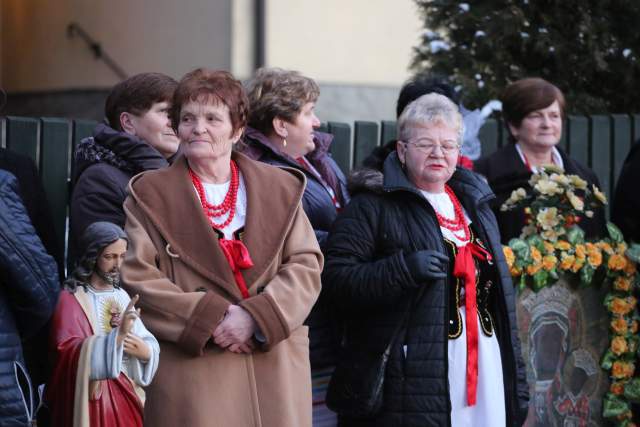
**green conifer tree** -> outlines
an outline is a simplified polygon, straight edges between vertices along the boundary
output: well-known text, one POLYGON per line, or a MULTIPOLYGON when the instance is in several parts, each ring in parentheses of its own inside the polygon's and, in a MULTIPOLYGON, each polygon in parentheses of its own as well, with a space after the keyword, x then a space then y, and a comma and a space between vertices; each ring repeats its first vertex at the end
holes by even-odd
POLYGON ((524 77, 540 76, 556 84, 566 94, 569 111, 575 113, 640 112, 640 0, 468 0, 464 2, 448 0, 416 0, 425 24, 421 45, 415 47, 412 68, 415 72, 429 72, 447 76, 461 88, 464 102, 470 106, 479 106, 487 101, 498 97, 509 83, 524 77))

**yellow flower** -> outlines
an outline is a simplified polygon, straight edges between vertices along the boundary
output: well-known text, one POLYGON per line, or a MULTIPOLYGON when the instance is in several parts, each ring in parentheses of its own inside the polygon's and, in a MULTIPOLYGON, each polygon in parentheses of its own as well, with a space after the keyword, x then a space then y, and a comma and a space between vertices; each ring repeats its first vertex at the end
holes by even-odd
POLYGON ((548 271, 549 271, 555 268, 558 260, 555 256, 551 255, 548 255, 543 257, 542 264, 544 269, 548 271))
POLYGON ((556 226, 560 223, 560 219, 558 215, 558 210, 554 207, 541 209, 536 218, 537 221, 543 229, 547 230, 552 228, 556 226))
POLYGON ((609 259, 608 264, 608 268, 611 270, 623 270, 627 264, 627 261, 625 257, 618 254, 613 254, 609 259))
POLYGON ((519 268, 515 266, 511 266, 513 267, 509 267, 509 271, 512 277, 517 277, 521 275, 522 274, 522 270, 519 268))
POLYGON ((601 265, 602 261, 602 254, 599 252, 593 252, 588 255, 588 261, 591 266, 595 268, 599 267, 601 265))
POLYGON ((587 182, 578 176, 576 175, 570 175, 569 177, 571 181, 571 184, 577 188, 583 190, 587 188, 587 182))
POLYGON ((602 203, 606 205, 608 203, 606 195, 602 192, 600 190, 597 186, 593 185, 592 186, 593 192, 595 197, 602 203))
POLYGON ((558 249, 565 251, 570 249, 571 247, 571 246, 568 242, 563 240, 560 240, 556 242, 555 247, 558 249))
POLYGON ((543 239, 554 242, 560 237, 558 236, 565 234, 565 230, 563 229, 550 229, 548 230, 544 230, 540 235, 543 239))
POLYGON ((610 325, 613 332, 617 334, 622 335, 626 333, 628 328, 628 326, 627 322, 623 317, 617 316, 611 321, 610 325))
POLYGON ((606 253, 610 255, 611 254, 614 252, 613 249, 609 243, 602 241, 600 241, 596 243, 596 246, 606 253))
POLYGON ((562 185, 567 186, 571 183, 570 178, 563 174, 552 173, 550 176, 550 179, 555 182, 562 185))
POLYGON ((575 256, 566 254, 567 253, 562 253, 560 267, 563 270, 568 270, 571 268, 575 261, 575 256))
POLYGON ((582 211, 584 208, 584 201, 573 193, 574 192, 568 191, 567 192, 567 197, 573 208, 578 211, 582 211))
POLYGON ((556 194, 561 194, 564 190, 559 187, 558 183, 542 178, 535 184, 534 189, 541 194, 549 196, 552 196, 556 194))
POLYGON ((534 246, 530 246, 531 256, 534 262, 536 263, 540 263, 542 260, 542 256, 539 250, 534 246))
POLYGON ((546 241, 543 242, 544 249, 547 254, 552 254, 554 251, 555 250, 554 245, 546 241))
POLYGON ((515 256, 512 249, 508 246, 504 246, 503 249, 504 255, 508 266, 511 267, 514 265, 515 260, 515 256))
POLYGON ((614 361, 612 368, 612 376, 617 379, 628 378, 632 376, 635 369, 633 364, 628 362, 620 361, 614 361))
POLYGON ((626 243, 622 242, 616 245, 616 250, 619 254, 623 255, 626 251, 628 247, 626 243))
POLYGON ((577 258, 581 260, 584 260, 586 257, 586 253, 585 246, 582 244, 577 244, 575 248, 575 253, 577 258))
POLYGON ((611 350, 615 355, 619 356, 627 352, 628 348, 627 342, 625 338, 621 336, 615 336, 611 341, 611 347, 610 345, 611 350))
POLYGON ((509 200, 514 203, 519 201, 525 198, 526 196, 526 191, 522 188, 518 188, 517 190, 513 190, 510 196, 509 200))
POLYGON ((631 288, 631 281, 629 278, 623 277, 617 277, 614 282, 614 289, 620 291, 626 292, 630 290, 631 288))

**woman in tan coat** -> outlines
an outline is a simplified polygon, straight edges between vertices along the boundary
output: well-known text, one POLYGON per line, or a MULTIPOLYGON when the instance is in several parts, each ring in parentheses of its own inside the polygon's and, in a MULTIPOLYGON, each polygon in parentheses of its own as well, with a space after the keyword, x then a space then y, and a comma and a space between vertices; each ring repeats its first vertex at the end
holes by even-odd
POLYGON ((320 291, 320 275, 323 259, 313 232, 300 203, 306 183, 303 174, 258 163, 232 151, 246 124, 247 101, 241 84, 227 72, 198 69, 183 77, 174 95, 172 121, 181 142, 183 156, 166 169, 144 173, 133 178, 125 205, 130 246, 122 270, 124 285, 129 292, 138 294, 145 323, 160 341, 161 357, 155 380, 147 390, 145 424, 153 426, 225 427, 232 426, 294 427, 311 425, 311 392, 307 329, 303 324, 320 291))

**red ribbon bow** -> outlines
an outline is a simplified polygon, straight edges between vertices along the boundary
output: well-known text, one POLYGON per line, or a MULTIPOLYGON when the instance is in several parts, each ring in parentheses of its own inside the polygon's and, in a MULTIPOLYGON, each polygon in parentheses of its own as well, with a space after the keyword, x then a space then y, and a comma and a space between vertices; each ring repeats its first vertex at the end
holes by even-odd
POLYGON ((244 299, 249 298, 249 293, 243 276, 240 270, 252 267, 254 266, 247 248, 242 241, 234 239, 219 239, 219 244, 233 272, 236 283, 244 299))
POLYGON ((476 273, 474 257, 483 260, 491 261, 491 255, 485 249, 474 243, 470 242, 464 246, 460 248, 456 256, 453 275, 464 280, 465 290, 466 328, 467 352, 467 370, 466 374, 467 392, 467 400, 469 406, 474 406, 476 402, 478 374, 478 329, 476 291, 476 273))

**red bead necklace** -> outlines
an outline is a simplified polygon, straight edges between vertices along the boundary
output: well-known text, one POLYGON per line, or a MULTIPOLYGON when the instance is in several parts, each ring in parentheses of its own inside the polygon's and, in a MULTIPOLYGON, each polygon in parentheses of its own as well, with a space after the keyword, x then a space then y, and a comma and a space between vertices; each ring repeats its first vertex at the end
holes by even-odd
POLYGON ((235 215, 237 197, 239 185, 239 176, 237 166, 235 161, 231 160, 230 164, 231 170, 231 180, 229 189, 222 203, 218 205, 211 204, 207 201, 203 185, 199 177, 189 168, 189 172, 192 182, 198 194, 202 206, 203 212, 213 227, 217 229, 223 229, 231 223, 235 215), (228 218, 222 223, 216 223, 213 218, 219 218, 228 213, 228 218))
POLYGON ((459 201, 449 186, 445 184, 445 191, 452 203, 454 208, 454 219, 452 220, 445 217, 439 213, 434 209, 437 218, 440 226, 449 230, 454 234, 463 232, 465 237, 455 236, 464 241, 468 241, 470 238, 470 233, 468 225, 466 221, 462 207, 459 201))

